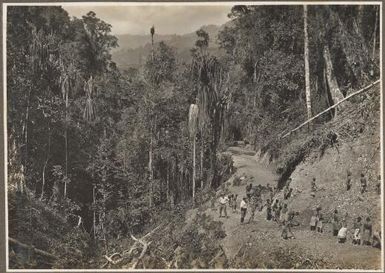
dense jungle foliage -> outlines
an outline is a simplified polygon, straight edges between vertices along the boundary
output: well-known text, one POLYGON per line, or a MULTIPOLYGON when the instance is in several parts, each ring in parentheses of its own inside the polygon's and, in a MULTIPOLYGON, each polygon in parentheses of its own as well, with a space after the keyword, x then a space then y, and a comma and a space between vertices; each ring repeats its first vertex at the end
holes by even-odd
MULTIPOLYGON (((279 152, 277 145, 280 135, 306 120, 304 52, 304 29, 303 6, 233 6, 228 21, 218 37, 210 37, 202 30, 198 30, 196 43, 191 45, 192 63, 184 63, 177 59, 173 48, 158 40, 142 68, 120 71, 111 59, 111 50, 120 43, 111 33, 111 25, 101 20, 91 11, 80 18, 73 18, 61 7, 9 6, 7 12, 7 59, 9 236, 23 243, 32 245, 62 258, 52 263, 25 255, 26 259, 13 258, 22 248, 12 248, 10 258, 12 268, 56 267, 60 268, 89 267, 94 257, 108 250, 112 241, 134 234, 140 234, 154 226, 162 213, 189 207, 200 202, 221 184, 232 169, 231 159, 220 152, 234 141, 245 140, 258 149, 270 152, 274 158, 279 152), (212 54, 206 48, 216 38, 225 54, 212 54), (191 112, 191 103, 198 109, 191 112)), ((309 41, 310 85, 313 115, 333 104, 336 93, 348 94, 379 78, 379 6, 335 6, 309 6, 307 13, 309 41)), ((329 117, 316 120, 315 124, 325 122, 329 117)))

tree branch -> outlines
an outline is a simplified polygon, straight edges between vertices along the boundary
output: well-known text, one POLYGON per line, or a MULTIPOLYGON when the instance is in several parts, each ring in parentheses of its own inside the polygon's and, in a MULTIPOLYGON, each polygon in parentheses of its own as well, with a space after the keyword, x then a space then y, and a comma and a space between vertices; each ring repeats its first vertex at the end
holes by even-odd
POLYGON ((59 259, 58 257, 52 254, 42 250, 34 247, 35 246, 24 244, 17 240, 10 237, 8 237, 9 242, 18 246, 25 249, 32 249, 35 253, 48 258, 53 259, 59 259))

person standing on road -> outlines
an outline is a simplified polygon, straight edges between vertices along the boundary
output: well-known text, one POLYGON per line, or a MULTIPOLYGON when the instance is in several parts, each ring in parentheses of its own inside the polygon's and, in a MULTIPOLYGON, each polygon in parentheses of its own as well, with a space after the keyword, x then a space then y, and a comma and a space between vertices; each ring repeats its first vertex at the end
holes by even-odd
POLYGON ((276 199, 273 205, 273 211, 274 215, 273 216, 273 220, 277 222, 278 223, 279 221, 280 213, 282 206, 281 208, 281 204, 280 204, 278 199, 276 199))
POLYGON ((322 233, 323 233, 323 224, 324 218, 323 220, 323 216, 320 212, 318 219, 317 226, 317 232, 322 233))
POLYGON ((230 209, 233 207, 234 198, 234 194, 229 194, 231 195, 228 195, 229 200, 228 205, 230 209))
POLYGON ((255 212, 257 209, 258 205, 258 201, 256 193, 254 192, 255 193, 251 196, 250 203, 250 209, 251 215, 248 222, 249 223, 254 220, 255 212))
POLYGON ((343 221, 341 229, 338 232, 337 239, 338 237, 338 243, 344 243, 346 242, 347 234, 347 229, 345 221, 344 223, 343 221))
POLYGON ((367 182, 365 177, 363 173, 361 173, 360 183, 361 185, 361 194, 362 194, 367 191, 367 182))
POLYGON ((362 239, 363 245, 371 245, 370 241, 372 237, 372 225, 370 217, 368 217, 367 216, 366 221, 363 225, 363 234, 362 239))
POLYGON ((235 194, 233 197, 233 201, 232 208, 233 212, 236 212, 237 202, 238 194, 235 194))
POLYGON ((316 182, 316 178, 314 176, 311 183, 311 191, 310 195, 314 198, 315 197, 315 193, 317 190, 316 182))
POLYGON ((381 231, 378 231, 374 233, 372 239, 373 240, 372 243, 372 247, 381 249, 381 231))
POLYGON ((346 190, 349 191, 351 187, 352 184, 351 173, 350 171, 347 171, 346 187, 346 190))
POLYGON ((288 211, 287 204, 285 203, 283 203, 283 205, 280 216, 279 220, 282 225, 286 224, 285 223, 285 222, 287 215, 288 211))
POLYGON ((353 226, 354 230, 353 239, 352 243, 356 245, 360 245, 361 243, 361 228, 362 226, 361 217, 357 217, 356 221, 355 221, 353 226))
POLYGON ((220 216, 218 217, 222 217, 222 212, 223 210, 225 215, 224 217, 228 218, 227 213, 227 209, 226 209, 228 201, 229 203, 229 198, 223 193, 222 193, 220 198, 219 199, 220 207, 219 212, 220 216))
POLYGON ((270 221, 272 217, 271 210, 271 204, 270 199, 267 199, 266 206, 266 214, 267 212, 266 217, 266 218, 269 222, 270 221))
POLYGON ((311 215, 310 224, 310 230, 312 231, 316 231, 316 227, 318 222, 317 212, 315 211, 314 210, 312 217, 311 215))
POLYGON ((339 220, 338 211, 336 210, 334 210, 334 212, 332 216, 332 222, 333 236, 337 236, 338 235, 339 227, 340 229, 339 224, 339 220))
POLYGON ((283 225, 282 230, 281 237, 284 239, 295 239, 295 237, 291 229, 291 228, 293 225, 293 221, 295 214, 293 211, 291 211, 287 213, 287 219, 283 225))
POLYGON ((246 216, 247 208, 247 199, 248 198, 244 197, 240 204, 241 212, 241 224, 243 224, 245 216, 246 216))
POLYGON ((251 182, 250 184, 246 186, 246 195, 248 199, 249 197, 249 200, 251 196, 252 184, 251 182))

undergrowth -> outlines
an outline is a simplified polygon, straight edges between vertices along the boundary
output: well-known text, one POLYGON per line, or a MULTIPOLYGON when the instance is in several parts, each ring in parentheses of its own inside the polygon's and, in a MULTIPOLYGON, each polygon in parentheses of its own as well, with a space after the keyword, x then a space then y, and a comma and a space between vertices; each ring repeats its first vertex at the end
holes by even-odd
POLYGON ((342 104, 337 110, 337 114, 331 121, 324 123, 317 123, 316 119, 310 128, 305 126, 305 127, 285 138, 276 137, 269 141, 261 150, 262 155, 266 153, 270 154, 270 160, 276 162, 276 172, 279 174, 278 187, 282 188, 298 164, 299 164, 311 153, 317 154, 321 158, 327 149, 335 147, 338 151, 338 146, 344 142, 352 142, 362 134, 372 135, 380 133, 377 130, 379 121, 380 97, 379 87, 375 86, 368 91, 355 97, 342 104))

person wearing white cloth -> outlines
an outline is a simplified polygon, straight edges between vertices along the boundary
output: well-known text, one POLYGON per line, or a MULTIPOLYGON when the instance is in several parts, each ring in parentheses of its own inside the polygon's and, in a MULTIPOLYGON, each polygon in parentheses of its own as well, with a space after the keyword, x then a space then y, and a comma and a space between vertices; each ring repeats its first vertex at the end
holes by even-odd
POLYGON ((228 218, 227 213, 227 209, 226 209, 228 201, 229 203, 229 198, 222 193, 220 199, 219 197, 220 209, 219 211, 220 215, 219 217, 222 217, 222 211, 224 211, 224 215, 225 215, 224 217, 228 218))
POLYGON ((337 236, 339 244, 340 243, 345 243, 347 236, 347 228, 345 223, 343 223, 341 229, 339 231, 337 236))
POLYGON ((245 218, 248 205, 247 204, 247 199, 248 198, 244 197, 240 204, 241 212, 241 225, 244 221, 244 217, 245 218))

